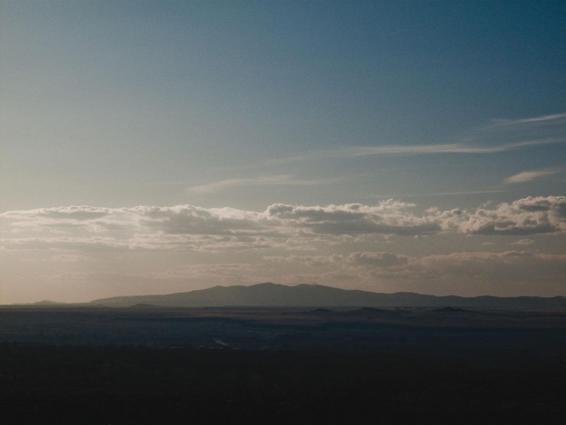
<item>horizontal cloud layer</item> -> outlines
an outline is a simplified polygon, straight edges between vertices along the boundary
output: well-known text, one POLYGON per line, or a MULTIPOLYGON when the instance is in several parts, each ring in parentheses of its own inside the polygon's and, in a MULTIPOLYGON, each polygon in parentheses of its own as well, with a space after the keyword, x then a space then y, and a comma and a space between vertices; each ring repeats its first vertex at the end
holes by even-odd
POLYGON ((491 207, 483 207, 470 211, 457 209, 447 210, 432 208, 420 214, 415 213, 413 204, 390 200, 373 205, 352 204, 313 206, 274 204, 259 212, 228 208, 205 208, 189 205, 166 207, 141 206, 128 208, 106 208, 77 206, 16 211, 10 211, 0 214, 1 246, 8 247, 40 248, 51 244, 70 246, 85 245, 136 248, 177 248, 213 250, 235 248, 259 248, 271 246, 294 247, 298 244, 308 244, 309 240, 378 235, 397 235, 401 236, 428 235, 443 232, 485 235, 521 235, 566 232, 566 196, 547 196, 542 197, 529 197, 491 207))
POLYGON ((391 235, 408 236, 437 234, 441 232, 486 235, 515 235, 520 236, 547 233, 561 233, 566 231, 566 196, 547 196, 543 197, 529 197, 491 207, 481 207, 470 211, 458 209, 448 210, 432 208, 420 213, 415 213, 415 205, 393 200, 383 201, 375 205, 353 204, 314 206, 275 204, 269 206, 263 211, 253 211, 230 208, 206 208, 188 205, 166 207, 144 206, 124 208, 107 208, 84 206, 75 206, 3 212, 0 216, 0 246, 7 248, 40 248, 57 245, 69 247, 89 246, 98 247, 161 249, 179 248, 200 250, 249 249, 271 247, 293 248, 299 245, 306 246, 312 241, 330 241, 345 237, 354 238, 376 235, 391 235))
POLYGON ((502 203, 493 208, 479 208, 468 216, 466 220, 460 227, 465 232, 474 234, 493 235, 524 235, 561 232, 566 231, 566 196, 548 196, 544 197, 528 197, 509 203, 502 203))

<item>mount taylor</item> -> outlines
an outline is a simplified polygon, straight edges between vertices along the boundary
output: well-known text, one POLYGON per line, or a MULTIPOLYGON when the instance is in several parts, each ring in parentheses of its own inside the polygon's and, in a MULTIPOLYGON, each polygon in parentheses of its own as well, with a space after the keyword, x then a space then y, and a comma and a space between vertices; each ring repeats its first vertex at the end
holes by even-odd
POLYGON ((357 290, 348 290, 319 285, 303 284, 292 286, 270 283, 261 283, 249 286, 216 286, 207 289, 161 295, 121 296, 94 300, 90 304, 111 307, 129 307, 139 305, 166 307, 217 307, 236 306, 259 307, 378 307, 382 308, 401 307, 449 307, 483 309, 521 310, 559 310, 566 309, 566 297, 506 297, 484 296, 472 297, 450 296, 438 296, 404 292, 396 293, 379 293, 357 290))

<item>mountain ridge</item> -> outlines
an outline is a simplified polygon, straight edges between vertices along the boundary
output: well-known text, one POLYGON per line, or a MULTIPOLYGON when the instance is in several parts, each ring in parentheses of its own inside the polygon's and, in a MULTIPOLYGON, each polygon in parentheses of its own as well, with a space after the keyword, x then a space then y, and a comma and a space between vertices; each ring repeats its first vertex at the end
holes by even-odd
POLYGON ((501 297, 486 295, 471 297, 452 295, 440 296, 408 292, 386 293, 344 289, 317 284, 283 285, 269 282, 252 285, 216 286, 204 289, 166 294, 123 296, 97 299, 90 302, 91 305, 114 307, 129 307, 141 304, 159 307, 303 307, 452 307, 465 308, 539 310, 566 309, 566 298, 561 296, 551 297, 520 296, 514 297, 501 297))

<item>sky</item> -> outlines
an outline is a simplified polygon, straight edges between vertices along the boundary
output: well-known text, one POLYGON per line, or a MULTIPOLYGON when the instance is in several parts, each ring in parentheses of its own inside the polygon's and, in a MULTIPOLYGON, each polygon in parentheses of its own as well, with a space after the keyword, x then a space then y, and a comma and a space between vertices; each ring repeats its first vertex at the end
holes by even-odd
POLYGON ((566 296, 566 3, 562 1, 159 1, 64 1, 0 0, 0 303, 31 302, 46 299, 75 302, 116 295, 178 292, 218 285, 251 284, 267 281, 291 284, 313 283, 383 292, 409 291, 434 294, 566 296))

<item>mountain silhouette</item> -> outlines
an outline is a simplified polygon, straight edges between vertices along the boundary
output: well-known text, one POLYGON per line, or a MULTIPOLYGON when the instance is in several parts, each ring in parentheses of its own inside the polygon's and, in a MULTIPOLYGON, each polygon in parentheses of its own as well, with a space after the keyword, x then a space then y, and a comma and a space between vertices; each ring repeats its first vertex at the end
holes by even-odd
POLYGON ((161 295, 147 295, 114 297, 94 300, 90 304, 112 307, 130 307, 138 305, 166 307, 214 307, 237 306, 262 307, 382 307, 438 307, 523 310, 557 310, 566 308, 566 297, 509 297, 481 296, 477 297, 439 296, 405 292, 393 293, 379 293, 357 290, 349 290, 313 284, 302 284, 291 286, 272 283, 261 283, 249 286, 217 286, 206 289, 161 295))

